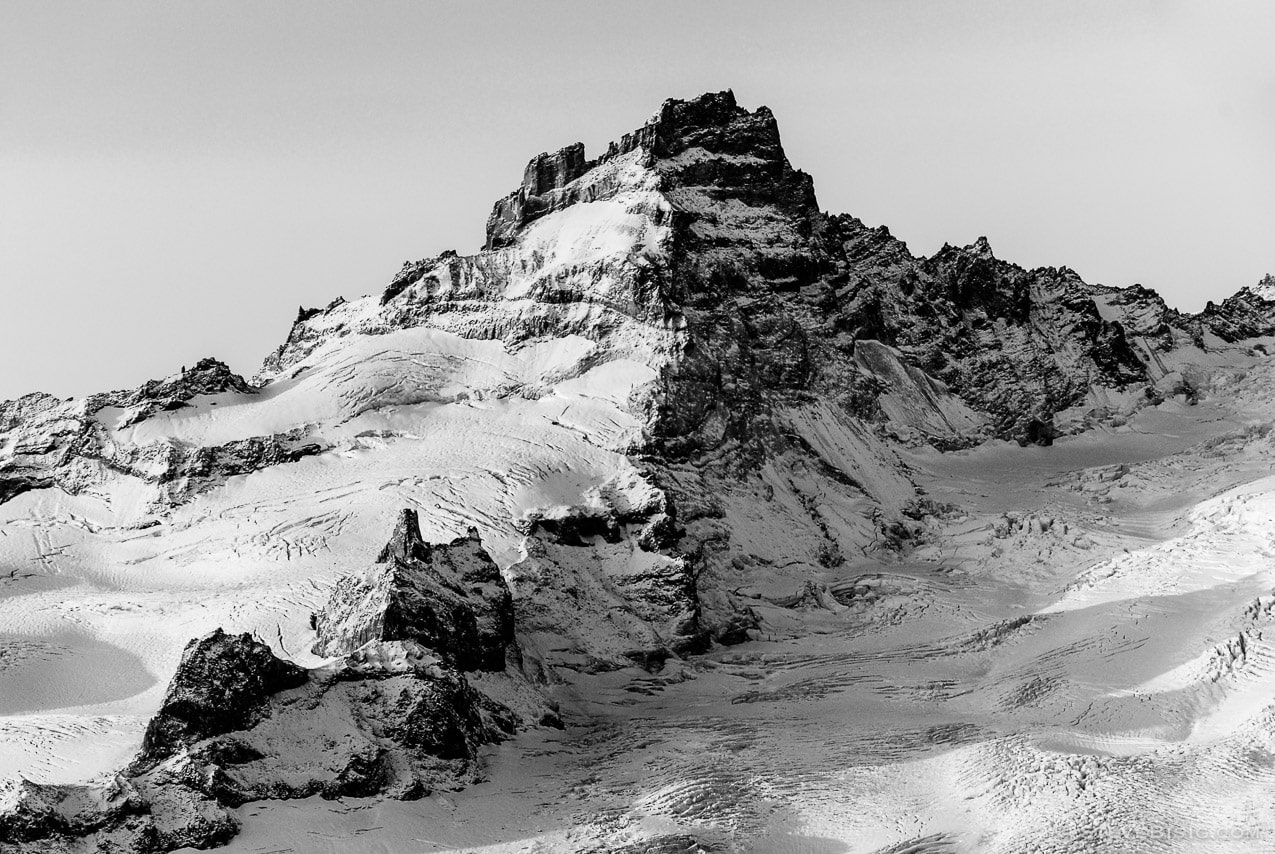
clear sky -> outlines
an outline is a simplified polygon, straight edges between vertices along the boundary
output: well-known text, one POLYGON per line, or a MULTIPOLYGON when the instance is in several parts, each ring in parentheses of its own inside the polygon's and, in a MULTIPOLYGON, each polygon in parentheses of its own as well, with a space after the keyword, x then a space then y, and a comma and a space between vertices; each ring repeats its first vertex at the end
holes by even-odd
POLYGON ((822 207, 888 226, 918 254, 988 236, 997 255, 1027 266, 1068 265, 1090 281, 1154 286, 1172 303, 1194 311, 1275 269, 1275 2, 909 2, 349 2, 80 2, 5 0, 0 6, 0 399, 39 389, 62 395, 133 386, 213 354, 249 375, 286 334, 297 308, 380 290, 406 259, 479 248, 491 202, 515 187, 530 156, 582 139, 591 153, 644 121, 663 100, 732 87, 742 105, 775 110, 791 162, 812 174, 822 207))

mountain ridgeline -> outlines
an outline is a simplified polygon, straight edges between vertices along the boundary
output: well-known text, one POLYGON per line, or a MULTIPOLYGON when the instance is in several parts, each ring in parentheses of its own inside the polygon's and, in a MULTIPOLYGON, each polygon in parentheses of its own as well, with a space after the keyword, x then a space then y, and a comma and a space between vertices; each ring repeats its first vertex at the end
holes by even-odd
MULTIPOLYGON (((1025 269, 995 257, 985 237, 966 247, 945 246, 932 257, 916 257, 884 227, 870 228, 853 216, 821 213, 810 176, 791 167, 783 151, 777 123, 768 108, 745 111, 728 91, 685 101, 668 100, 649 124, 613 143, 598 160, 586 160, 582 143, 532 158, 519 188, 496 203, 489 218, 485 252, 464 258, 452 253, 406 265, 381 297, 387 305, 411 285, 445 278, 482 279, 533 222, 566 207, 615 199, 632 187, 612 164, 630 153, 666 202, 654 219, 669 232, 664 263, 636 266, 632 303, 608 306, 643 322, 678 330, 677 353, 660 378, 658 413, 651 426, 652 445, 673 458, 689 458, 734 440, 745 446, 784 445, 769 416, 769 402, 831 400, 864 422, 917 428, 920 438, 941 448, 967 446, 992 437, 1045 444, 1055 434, 1074 432, 1140 405, 1138 393, 1153 401, 1176 387, 1157 355, 1186 346, 1201 350, 1275 333, 1275 279, 1270 278, 1192 316, 1169 308, 1155 292, 1138 285, 1120 289, 1087 284, 1068 267, 1025 269), (880 399, 891 393, 958 397, 964 418, 948 418, 941 405, 909 424, 880 399), (900 390, 893 381, 906 373, 918 388, 900 390)), ((534 298, 547 304, 591 300, 594 295, 548 284, 534 298)), ((440 294, 427 308, 447 312, 452 301, 440 294)), ((505 335, 544 334, 532 326, 505 335)))
POLYGON ((113 621, 157 607, 154 633, 185 633, 171 654, 140 648, 174 678, 144 732, 140 753, 109 785, 0 787, 0 849, 70 852, 87 836, 106 850, 157 851, 222 844, 239 829, 233 808, 259 799, 349 796, 415 798, 482 779, 482 749, 532 727, 557 728, 588 715, 589 679, 632 668, 657 673, 670 661, 759 637, 801 633, 803 609, 839 609, 871 585, 830 589, 827 575, 853 560, 895 562, 952 509, 926 496, 907 459, 916 450, 956 451, 999 439, 1035 446, 1090 429, 1120 429, 1140 408, 1207 397, 1227 373, 1264 357, 1275 328, 1275 279, 1267 279, 1193 315, 1171 309, 1153 290, 1090 285, 1068 268, 1025 269, 997 258, 985 239, 918 258, 886 229, 820 210, 811 178, 788 163, 774 116, 764 107, 748 112, 727 91, 666 102, 651 120, 590 161, 580 143, 532 158, 517 189, 494 204, 480 253, 448 253, 405 264, 381 294, 300 311, 285 340, 249 381, 213 359, 141 388, 66 401, 37 393, 0 405, 0 506, 74 532, 54 556, 73 573, 107 571, 112 584, 164 591, 156 566, 178 566, 201 584, 197 611, 159 596, 84 610, 93 631, 127 638, 113 621), (367 535, 396 520, 393 537, 374 562, 367 535), (243 578, 266 591, 245 607, 243 578))

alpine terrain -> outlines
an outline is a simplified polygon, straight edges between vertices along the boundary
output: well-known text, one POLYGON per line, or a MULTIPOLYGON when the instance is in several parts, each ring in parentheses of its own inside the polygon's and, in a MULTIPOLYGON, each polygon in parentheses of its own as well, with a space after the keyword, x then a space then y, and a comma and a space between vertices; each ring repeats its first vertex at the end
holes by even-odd
POLYGON ((1275 852, 1275 277, 1187 315, 1148 290, 1088 284, 1067 267, 1024 269, 997 257, 986 240, 919 258, 885 228, 819 210, 811 178, 788 163, 770 110, 746 110, 727 92, 666 102, 651 119, 591 160, 580 143, 531 159, 517 188, 493 205, 482 251, 407 262, 379 294, 300 310, 282 343, 248 379, 211 357, 139 388, 65 400, 38 393, 0 404, 0 852, 162 852, 219 847, 232 852, 912 852, 1275 852))

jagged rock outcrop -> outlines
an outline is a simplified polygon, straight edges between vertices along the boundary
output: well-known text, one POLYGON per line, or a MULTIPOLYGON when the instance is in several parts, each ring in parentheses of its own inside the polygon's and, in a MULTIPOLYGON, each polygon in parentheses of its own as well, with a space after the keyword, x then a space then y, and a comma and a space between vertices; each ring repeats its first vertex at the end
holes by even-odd
POLYGON ((135 390, 92 395, 88 398, 87 411, 91 414, 108 407, 116 407, 124 410, 116 422, 116 429, 122 429, 145 420, 157 412, 181 409, 197 396, 231 393, 249 395, 258 393, 258 389, 230 370, 226 364, 214 358, 203 358, 190 368, 183 367, 180 373, 162 380, 151 380, 135 390))
MULTIPOLYGON (((463 676, 430 651, 410 641, 371 642, 332 666, 309 672, 309 681, 298 689, 273 695, 252 726, 228 730, 189 746, 187 752, 167 764, 190 762, 201 768, 202 792, 229 806, 266 798, 365 796, 381 794, 399 798, 416 798, 436 789, 450 789, 476 779, 479 748, 512 735, 519 721, 512 711, 476 691, 463 676)), ((149 773, 164 773, 164 764, 149 773)))
POLYGON ((276 658, 269 647, 246 634, 233 636, 219 629, 208 635, 191 641, 186 648, 159 710, 148 724, 139 761, 144 763, 158 761, 196 742, 231 731, 251 728, 259 721, 270 697, 284 690, 303 685, 308 677, 304 669, 276 658))
POLYGON ((481 746, 508 738, 520 724, 519 715, 471 687, 467 680, 430 651, 412 641, 369 642, 347 658, 310 672, 275 657, 267 647, 246 635, 229 635, 220 630, 191 642, 135 761, 110 782, 83 786, 52 786, 24 783, 0 793, 0 850, 19 852, 117 850, 151 854, 186 846, 204 848, 227 842, 239 829, 231 808, 260 799, 383 795, 407 800, 473 783, 478 777, 481 746))
POLYGON ((849 415, 943 447, 968 446, 992 436, 1028 441, 1054 429, 1055 414, 1084 403, 1098 388, 1131 395, 1159 379, 1160 369, 1133 339, 1167 347, 1201 345, 1201 327, 1227 341, 1262 333, 1275 312, 1250 293, 1192 319, 1133 293, 1087 284, 1068 268, 1024 269, 996 258, 985 239, 966 247, 947 246, 931 258, 914 257, 888 230, 820 212, 810 176, 790 167, 770 110, 746 111, 724 92, 664 104, 652 120, 589 161, 579 143, 532 159, 519 188, 496 204, 488 224, 487 251, 469 257, 450 252, 405 266, 381 296, 381 310, 374 319, 341 304, 299 317, 284 347, 268 360, 262 377, 278 376, 325 341, 352 331, 374 334, 418 324, 517 343, 529 336, 581 334, 609 348, 630 347, 636 334, 665 357, 650 433, 662 452, 687 459, 732 442, 754 450, 791 432, 770 417, 777 407, 830 400, 849 415), (598 255, 569 244, 562 222, 594 223, 602 216, 642 224, 641 251, 598 255), (855 354, 859 341, 885 345, 899 360, 898 369, 871 370, 855 354), (909 402, 880 405, 891 393, 909 402))
MULTIPOLYGON (((1193 318, 1169 307, 1157 292, 1137 284, 1122 288, 1109 288, 1093 285, 1094 298, 1099 307, 1117 316, 1128 338, 1142 342, 1153 352, 1166 352, 1183 347, 1203 347, 1202 335, 1203 327, 1198 318, 1193 318)), ((1155 373, 1154 357, 1144 357, 1149 371, 1155 373)))
POLYGON ((144 805, 137 800, 135 791, 122 779, 116 779, 99 788, 41 785, 25 780, 19 780, 0 792, 0 851, 7 845, 18 851, 23 844, 33 845, 56 839, 72 839, 86 836, 130 815, 139 815, 145 812, 144 805))
MULTIPOLYGON (((1067 268, 1024 269, 997 259, 984 239, 966 248, 948 246, 931 258, 916 258, 888 230, 819 211, 810 177, 790 166, 770 110, 746 111, 728 91, 664 104, 651 120, 590 161, 579 143, 531 159, 519 188, 496 204, 488 224, 487 251, 470 257, 448 252, 404 266, 370 313, 339 299, 322 309, 301 309, 285 343, 263 365, 261 381, 278 378, 328 340, 354 333, 380 334, 426 323, 468 337, 499 338, 513 345, 540 336, 582 335, 606 348, 597 358, 656 353, 662 361, 660 384, 650 399, 633 402, 652 416, 649 433, 660 453, 687 460, 737 443, 750 460, 767 443, 782 452, 792 431, 772 412, 827 401, 853 419, 884 426, 892 436, 946 448, 968 446, 991 436, 1031 441, 1060 430, 1082 429, 1092 418, 1054 425, 1056 414, 1113 391, 1139 406, 1138 390, 1177 369, 1159 365, 1156 353, 1184 346, 1206 347, 1205 331, 1228 343, 1275 332, 1275 288, 1249 288, 1193 317, 1170 310, 1151 291, 1090 286, 1067 268), (604 220, 632 238, 624 244, 593 240, 590 228, 604 220), (859 356, 858 344, 887 346, 859 356)), ((93 397, 84 412, 64 408, 54 399, 32 398, 6 405, 0 423, 49 419, 55 430, 19 439, 9 461, 0 461, 0 499, 52 485, 72 489, 87 476, 80 464, 70 473, 49 456, 93 460, 119 456, 94 452, 101 440, 84 434, 84 417, 106 406, 123 408, 109 429, 117 430, 204 395, 255 390, 212 359, 175 378, 147 384, 135 392, 93 397)), ((270 465, 291 456, 266 453, 251 465, 270 465)))
POLYGON ((555 682, 554 671, 603 672, 636 665, 656 671, 667 659, 702 651, 709 645, 712 626, 704 622, 697 581, 700 559, 681 550, 682 533, 676 507, 648 473, 632 471, 588 491, 580 504, 529 507, 514 522, 520 538, 518 558, 504 570, 513 594, 517 636, 524 655, 523 670, 536 679, 555 682))
POLYGON ((1232 343, 1246 339, 1275 335, 1275 276, 1267 275, 1256 287, 1245 287, 1219 304, 1209 301, 1200 315, 1200 322, 1211 332, 1227 343, 1232 343))
POLYGON ((315 620, 320 654, 339 657, 321 668, 307 670, 275 656, 269 647, 247 634, 231 635, 220 629, 190 642, 134 761, 108 785, 46 786, 27 783, 6 793, 0 811, 0 850, 69 852, 85 845, 150 854, 185 846, 201 848, 224 843, 239 830, 231 808, 260 799, 383 795, 407 800, 479 780, 481 747, 507 738, 523 725, 561 726, 555 707, 514 674, 489 675, 483 685, 507 698, 519 698, 516 711, 471 685, 462 671, 504 671, 507 659, 517 662, 511 593, 475 532, 444 545, 424 543, 415 511, 406 508, 371 571, 345 578, 315 620))
POLYGON ((583 143, 576 143, 553 153, 543 153, 532 159, 526 167, 522 186, 507 197, 497 202, 488 221, 486 249, 491 250, 509 245, 522 227, 536 218, 580 200, 580 196, 572 196, 559 192, 597 164, 585 162, 583 143))
POLYGON ((156 504, 177 505, 233 476, 296 460, 321 452, 322 448, 300 431, 232 440, 223 444, 199 445, 168 438, 133 441, 129 429, 161 413, 187 408, 197 397, 220 395, 256 395, 259 391, 215 359, 202 359, 195 366, 165 380, 152 380, 136 390, 96 394, 81 400, 65 400, 39 393, 0 403, 0 504, 28 490, 55 487, 73 495, 95 486, 113 474, 125 474, 156 486, 156 504))
POLYGON ((322 656, 345 655, 371 641, 411 641, 421 644, 462 671, 503 671, 508 654, 514 653, 514 611, 510 592, 498 568, 483 547, 477 531, 471 528, 466 536, 446 544, 430 545, 421 540, 418 517, 415 510, 402 509, 392 536, 368 572, 341 578, 324 608, 313 617, 318 638, 313 651, 322 656))
POLYGON ((120 776, 96 785, 46 785, 21 781, 0 792, 0 851, 16 854, 81 854, 85 852, 128 852, 132 854, 161 854, 185 847, 207 848, 225 844, 239 832, 240 823, 226 807, 203 794, 186 778, 178 774, 144 782, 120 776))

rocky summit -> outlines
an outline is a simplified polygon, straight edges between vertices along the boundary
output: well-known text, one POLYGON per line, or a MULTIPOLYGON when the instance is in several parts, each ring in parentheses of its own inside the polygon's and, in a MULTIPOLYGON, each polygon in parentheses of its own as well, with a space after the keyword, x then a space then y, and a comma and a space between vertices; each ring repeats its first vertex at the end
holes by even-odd
POLYGON ((665 102, 652 118, 591 159, 580 142, 532 158, 515 189, 492 206, 483 250, 406 262, 379 294, 300 309, 284 340, 249 380, 212 358, 140 387, 68 401, 36 393, 0 405, 0 851, 336 850, 622 851, 1088 852, 1153 849, 1214 815, 1257 834, 1275 785, 1268 769, 1275 746, 1272 543, 1275 443, 1275 280, 1269 276, 1192 314, 1173 309, 1149 287, 1090 284, 1068 267, 1025 269, 997 256, 986 239, 921 258, 884 228, 820 209, 812 178, 789 164, 774 115, 723 92, 665 102))

